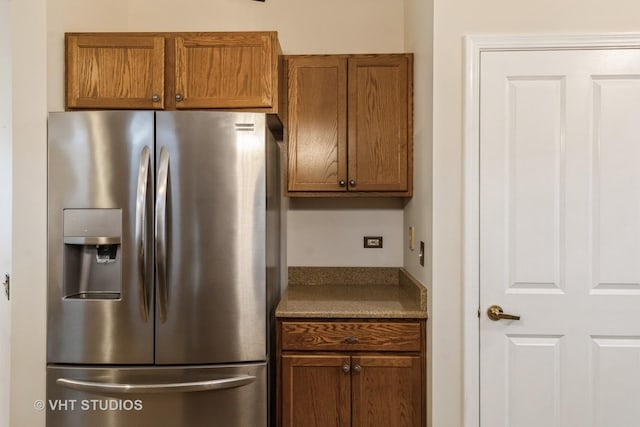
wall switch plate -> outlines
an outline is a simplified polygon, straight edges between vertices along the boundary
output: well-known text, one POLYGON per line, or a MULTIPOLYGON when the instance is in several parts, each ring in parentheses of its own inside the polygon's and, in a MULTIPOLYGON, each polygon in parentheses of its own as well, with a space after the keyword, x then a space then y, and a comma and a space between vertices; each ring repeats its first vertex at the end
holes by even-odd
POLYGON ((383 237, 381 236, 365 236, 364 239, 364 248, 382 248, 383 246, 383 237))
POLYGON ((409 226, 409 249, 412 251, 416 250, 415 249, 415 227, 413 226, 409 226))

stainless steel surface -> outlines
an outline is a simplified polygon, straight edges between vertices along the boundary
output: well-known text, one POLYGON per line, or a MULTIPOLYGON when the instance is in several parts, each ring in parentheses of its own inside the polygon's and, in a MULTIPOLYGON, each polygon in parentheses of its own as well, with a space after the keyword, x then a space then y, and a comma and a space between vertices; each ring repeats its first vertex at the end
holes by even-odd
POLYGON ((157 295, 159 319, 163 324, 166 320, 167 312, 167 254, 167 219, 167 194, 169 159, 169 154, 165 147, 160 148, 160 156, 158 170, 158 181, 156 189, 157 194, 156 205, 155 239, 156 261, 157 295))
POLYGON ((149 178, 151 162, 151 151, 146 145, 142 150, 140 159, 136 200, 136 214, 135 237, 136 253, 138 264, 138 292, 140 315, 145 322, 149 316, 149 304, 148 300, 149 296, 149 283, 154 279, 146 274, 148 261, 147 246, 148 238, 147 234, 148 214, 148 195, 150 191, 149 184, 149 178))
POLYGON ((135 395, 145 397, 144 414, 67 412, 47 408, 48 426, 250 426, 267 426, 267 414, 273 411, 275 391, 275 365, 275 309, 280 295, 280 175, 278 147, 264 114, 211 112, 110 112, 51 113, 49 121, 48 276, 48 399, 93 399, 96 395, 111 398, 124 390, 128 399, 135 395), (196 374, 190 364, 207 369, 226 368, 212 376, 196 374), (192 393, 182 392, 221 387, 225 389, 192 393))
MULTIPOLYGON (((169 160, 166 194, 166 320, 156 323, 156 364, 220 363, 267 360, 266 244, 265 229, 266 208, 265 149, 266 143, 266 119, 264 114, 191 112, 156 112, 157 135, 156 150, 166 150, 169 160), (252 130, 246 124, 254 124, 252 130)), ((161 155, 157 162, 159 181, 163 168, 161 155)), ((158 280, 161 303, 165 291, 158 280)), ((164 198, 164 190, 158 187, 158 199, 164 198)), ((163 254, 157 253, 159 265, 163 254)))
POLYGON ((65 378, 58 378, 55 383, 61 386, 80 391, 103 393, 158 393, 181 392, 192 392, 214 390, 220 390, 238 387, 252 383, 256 380, 256 376, 242 375, 239 376, 213 380, 194 381, 186 382, 152 383, 133 384, 129 383, 108 383, 92 381, 82 381, 65 378))
MULTIPOLYGON (((126 258, 136 253, 134 230, 136 219, 135 205, 137 195, 140 155, 145 146, 152 147, 154 135, 154 112, 109 111, 100 112, 50 113, 48 127, 48 282, 47 359, 49 363, 124 364, 138 364, 153 363, 153 322, 140 321, 139 307, 142 303, 138 290, 138 265, 121 259, 124 253, 126 258), (110 238, 117 229, 122 229, 121 243, 117 245, 117 257, 113 263, 96 264, 97 255, 96 241, 65 243, 64 238, 81 237, 110 238), (107 277, 97 284, 89 281, 102 269, 120 282, 115 290, 111 279, 107 277), (75 296, 63 286, 76 283, 79 293, 75 296), (65 263, 74 265, 75 271, 62 271, 65 263), (117 224, 102 219, 114 217, 117 211, 117 224)), ((154 316, 152 307, 149 316, 154 316)))
POLYGON ((66 366, 51 366, 47 368, 47 427, 237 427, 267 427, 267 389, 266 364, 257 364, 186 367, 156 367, 140 368, 123 366, 83 368, 66 366), (117 390, 101 390, 82 391, 68 388, 69 382, 126 385, 124 384, 151 386, 147 391, 126 389, 122 393, 117 390), (197 384, 224 382, 230 378, 239 379, 247 384, 232 383, 235 387, 210 390, 185 390, 201 387, 197 384), (159 390, 155 386, 190 383, 181 390, 159 390), (58 384, 58 379, 65 379, 65 385, 58 384))
POLYGON ((70 206, 65 206, 63 213, 63 218, 62 231, 65 238, 82 237, 92 237, 100 239, 120 238, 122 234, 122 208, 114 208, 110 209, 104 208, 93 208, 89 209, 85 208, 74 208, 70 206))
POLYGON ((62 241, 66 244, 91 246, 100 245, 114 245, 121 244, 121 236, 107 237, 93 237, 71 236, 65 236, 62 241))

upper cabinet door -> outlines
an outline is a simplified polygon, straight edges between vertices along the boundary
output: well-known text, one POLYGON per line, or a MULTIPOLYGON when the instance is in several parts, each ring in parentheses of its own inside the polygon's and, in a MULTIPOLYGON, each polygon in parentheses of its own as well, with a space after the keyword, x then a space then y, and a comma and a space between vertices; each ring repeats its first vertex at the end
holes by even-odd
POLYGON ((287 63, 288 97, 288 133, 289 137, 288 156, 288 191, 346 191, 347 171, 346 89, 347 79, 347 58, 339 56, 303 56, 290 58, 287 63))
POLYGON ((164 37, 138 36, 133 37, 115 36, 67 35, 66 40, 66 107, 71 109, 84 108, 159 109, 164 108, 164 37))
POLYGON ((204 34, 177 36, 175 40, 175 96, 177 109, 194 108, 273 108, 277 99, 277 71, 279 47, 275 32, 245 33, 219 33, 208 35, 204 34))
POLYGON ((290 56, 286 57, 288 144, 288 156, 287 195, 294 197, 349 197, 354 196, 373 197, 410 197, 412 193, 412 154, 413 150, 412 107, 412 54, 370 54, 366 55, 320 55, 290 56))
POLYGON ((412 128, 410 122, 411 115, 409 98, 412 91, 412 79, 409 55, 374 55, 370 56, 354 56, 349 58, 348 102, 349 158, 349 190, 354 191, 410 191, 409 161, 411 161, 410 144, 412 128))

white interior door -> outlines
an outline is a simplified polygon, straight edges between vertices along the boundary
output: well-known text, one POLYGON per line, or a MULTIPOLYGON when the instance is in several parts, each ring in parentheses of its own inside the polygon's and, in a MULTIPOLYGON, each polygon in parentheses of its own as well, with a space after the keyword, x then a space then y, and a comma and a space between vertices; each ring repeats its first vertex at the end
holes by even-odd
MULTIPOLYGON (((0 0, 0 95, 0 148, 0 283, 4 282, 4 274, 10 271, 11 256, 11 95, 11 79, 9 10, 10 6, 9 0, 0 0)), ((9 302, 5 296, 4 287, 0 284, 0 427, 9 427, 9 384, 10 362, 10 307, 9 302)))
POLYGON ((640 424, 640 50, 636 49, 482 52, 480 65, 480 418, 482 427, 632 427, 640 424), (490 320, 485 311, 493 304, 501 306, 506 313, 521 315, 521 320, 490 320))

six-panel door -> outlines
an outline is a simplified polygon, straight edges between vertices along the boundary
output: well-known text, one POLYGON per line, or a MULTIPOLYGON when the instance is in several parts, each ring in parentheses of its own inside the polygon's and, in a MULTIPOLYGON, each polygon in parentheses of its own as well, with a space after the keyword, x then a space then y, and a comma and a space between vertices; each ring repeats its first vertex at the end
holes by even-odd
POLYGON ((482 52, 480 79, 480 387, 481 427, 505 426, 622 427, 636 425, 640 416, 640 309, 640 127, 640 50, 636 49, 482 52), (520 316, 520 320, 491 320, 486 313, 491 305, 500 305, 506 313, 520 316))

